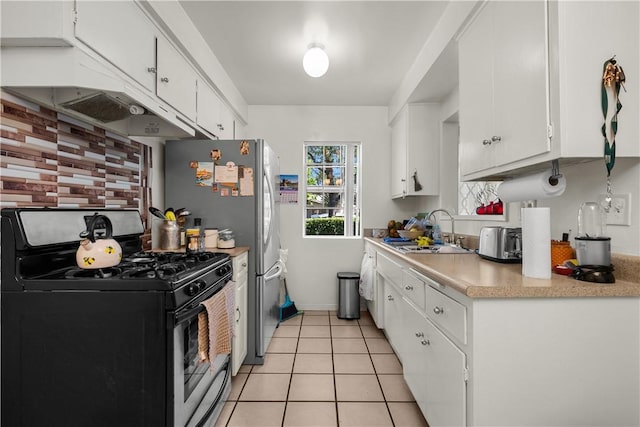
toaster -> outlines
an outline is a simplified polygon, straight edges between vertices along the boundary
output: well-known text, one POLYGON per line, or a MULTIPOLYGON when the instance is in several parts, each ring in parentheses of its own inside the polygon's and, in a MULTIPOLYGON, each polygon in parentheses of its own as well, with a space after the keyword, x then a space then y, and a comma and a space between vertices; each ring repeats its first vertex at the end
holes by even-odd
POLYGON ((520 263, 522 260, 522 228, 514 228, 495 226, 493 227, 483 227, 480 232, 479 239, 479 245, 478 254, 483 258, 494 261, 506 263, 520 263))

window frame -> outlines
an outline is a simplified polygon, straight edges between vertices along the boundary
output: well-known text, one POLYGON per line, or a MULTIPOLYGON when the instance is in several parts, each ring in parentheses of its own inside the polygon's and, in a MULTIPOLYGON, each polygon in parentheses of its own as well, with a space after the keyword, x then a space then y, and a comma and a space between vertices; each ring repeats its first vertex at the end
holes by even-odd
POLYGON ((361 239, 363 235, 362 214, 362 143, 358 141, 344 141, 330 140, 324 141, 304 140, 302 154, 303 159, 302 164, 303 169, 301 182, 303 198, 302 215, 302 238, 341 239, 361 239), (344 233, 340 235, 306 235, 306 225, 308 208, 307 203, 307 195, 311 188, 324 189, 325 185, 310 187, 307 182, 307 169, 310 165, 307 161, 307 148, 311 146, 342 146, 346 149, 344 163, 334 164, 326 163, 318 164, 317 167, 344 167, 344 174, 342 186, 343 191, 335 191, 335 186, 330 187, 333 192, 344 194, 345 200, 343 208, 345 221, 344 233), (357 222, 356 233, 354 233, 354 226, 346 226, 357 222), (357 169, 355 184, 352 179, 357 169), (346 218, 352 218, 347 224, 346 218), (357 163, 355 157, 357 149, 357 163))

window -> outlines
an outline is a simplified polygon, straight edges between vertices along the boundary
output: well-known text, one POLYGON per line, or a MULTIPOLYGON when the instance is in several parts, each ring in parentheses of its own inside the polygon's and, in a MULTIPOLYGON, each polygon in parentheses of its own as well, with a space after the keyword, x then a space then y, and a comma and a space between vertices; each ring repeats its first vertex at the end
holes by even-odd
POLYGON ((360 178, 359 174, 360 164, 361 143, 326 143, 306 142, 304 146, 304 169, 306 174, 304 219, 305 223, 304 236, 353 236, 357 237, 361 235, 360 206, 360 178))
POLYGON ((460 182, 458 192, 458 215, 484 215, 489 214, 493 215, 502 214, 502 212, 493 212, 487 213, 481 209, 485 207, 491 206, 499 201, 497 194, 497 188, 500 182, 482 181, 471 181, 469 182, 460 182))

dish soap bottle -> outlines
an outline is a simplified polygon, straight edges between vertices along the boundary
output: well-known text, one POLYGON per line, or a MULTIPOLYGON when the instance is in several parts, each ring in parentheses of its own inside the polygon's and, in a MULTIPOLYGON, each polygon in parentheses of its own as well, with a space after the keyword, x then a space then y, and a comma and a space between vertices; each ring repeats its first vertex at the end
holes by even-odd
POLYGON ((438 244, 441 245, 442 243, 442 239, 441 230, 439 224, 436 223, 433 227, 432 237, 434 241, 434 244, 438 244))

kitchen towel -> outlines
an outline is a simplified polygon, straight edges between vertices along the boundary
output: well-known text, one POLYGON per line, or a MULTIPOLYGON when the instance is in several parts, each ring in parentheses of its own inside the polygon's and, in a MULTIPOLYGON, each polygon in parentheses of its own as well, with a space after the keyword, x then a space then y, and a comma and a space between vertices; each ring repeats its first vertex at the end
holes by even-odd
MULTIPOLYGON (((229 354, 231 351, 231 340, 234 333, 235 289, 235 283, 232 281, 228 281, 221 291, 217 292, 215 295, 201 303, 205 307, 205 311, 198 314, 198 347, 199 357, 201 362, 207 362, 214 361, 219 354, 229 354)), ((212 362, 212 370, 215 368, 212 362)))
POLYGON ((522 274, 527 277, 535 278, 548 279, 552 276, 550 267, 551 257, 550 253, 551 249, 550 224, 550 208, 521 208, 522 232, 522 274))
POLYGON ((361 263, 361 267, 359 287, 359 294, 366 300, 374 300, 373 277, 373 264, 371 256, 366 252, 361 263))
POLYGON ((504 181, 497 187, 497 194, 500 200, 507 202, 535 200, 554 197, 562 195, 566 188, 566 178, 561 174, 552 179, 554 173, 550 170, 544 172, 504 181))

